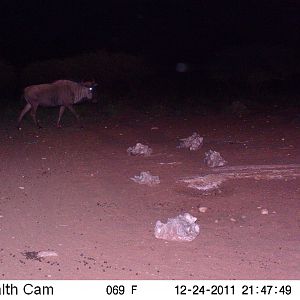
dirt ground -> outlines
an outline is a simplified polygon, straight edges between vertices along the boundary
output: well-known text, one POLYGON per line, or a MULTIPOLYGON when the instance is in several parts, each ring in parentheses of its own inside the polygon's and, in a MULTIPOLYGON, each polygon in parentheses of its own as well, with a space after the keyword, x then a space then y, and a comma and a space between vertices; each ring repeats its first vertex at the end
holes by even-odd
POLYGON ((178 181, 185 177, 204 174, 212 171, 203 163, 204 153, 210 149, 218 151, 228 161, 228 165, 295 164, 300 163, 300 122, 287 112, 259 113, 240 118, 229 115, 213 115, 186 117, 154 117, 125 112, 121 117, 105 118, 97 114, 91 118, 87 115, 83 116, 84 128, 80 130, 70 115, 64 116, 62 130, 54 127, 57 110, 44 119, 40 118, 43 126, 40 130, 35 128, 29 116, 25 118, 22 130, 18 131, 15 126, 15 120, 0 120, 0 279, 300 279, 300 178, 292 180, 257 180, 251 179, 233 180, 226 182, 219 192, 206 195, 183 185, 178 181), (197 218, 201 232, 193 242, 171 242, 154 238, 154 228, 157 220, 165 221, 187 211, 197 218), (192 152, 186 149, 178 149, 179 139, 190 136, 195 131, 204 137, 204 146, 198 151, 192 152), (140 185, 129 179, 143 170, 160 177, 161 183, 155 186, 140 185), (138 142, 149 145, 153 150, 153 155, 146 157, 128 156, 126 149, 138 142), (53 250, 58 256, 34 259, 34 252, 53 250), (269 215, 261 214, 259 207, 268 209, 269 215), (205 213, 198 211, 203 206, 208 208, 205 213))

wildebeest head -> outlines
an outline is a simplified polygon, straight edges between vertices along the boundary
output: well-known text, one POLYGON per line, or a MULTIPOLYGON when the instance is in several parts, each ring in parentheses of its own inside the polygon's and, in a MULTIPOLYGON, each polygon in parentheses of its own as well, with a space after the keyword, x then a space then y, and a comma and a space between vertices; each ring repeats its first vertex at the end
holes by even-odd
POLYGON ((81 85, 86 88, 87 88, 86 91, 86 98, 88 99, 92 99, 92 102, 96 103, 97 101, 98 100, 93 98, 93 94, 97 85, 98 85, 98 84, 94 82, 96 81, 88 81, 84 82, 81 82, 80 85, 81 85))
MULTIPOLYGON (((65 86, 72 89, 74 91, 75 95, 74 103, 76 103, 80 102, 85 98, 89 100, 93 99, 93 92, 98 84, 93 81, 86 81, 76 82, 68 80, 57 80, 52 83, 61 87, 65 86)), ((93 100, 91 101, 94 102, 93 100)))

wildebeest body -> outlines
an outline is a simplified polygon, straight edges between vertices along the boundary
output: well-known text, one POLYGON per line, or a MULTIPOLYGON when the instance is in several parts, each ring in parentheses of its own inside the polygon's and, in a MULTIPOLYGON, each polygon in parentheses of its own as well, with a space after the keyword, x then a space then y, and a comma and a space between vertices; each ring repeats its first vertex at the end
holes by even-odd
POLYGON ((72 105, 77 103, 85 99, 92 99, 92 92, 96 84, 91 82, 79 83, 67 80, 59 80, 49 84, 44 84, 29 86, 24 89, 24 97, 27 103, 20 115, 18 121, 18 128, 20 128, 20 124, 25 114, 30 110, 34 121, 37 126, 40 127, 36 119, 36 111, 38 106, 51 107, 60 106, 59 116, 57 122, 57 126, 60 127, 60 121, 64 111, 66 107, 74 114, 79 122, 79 117, 72 106, 72 105))
POLYGON ((74 95, 69 88, 65 88, 65 86, 59 86, 48 84, 43 84, 36 86, 31 86, 27 87, 24 91, 24 96, 27 102, 34 106, 35 105, 47 107, 52 107, 64 105, 65 106, 73 104, 74 95))

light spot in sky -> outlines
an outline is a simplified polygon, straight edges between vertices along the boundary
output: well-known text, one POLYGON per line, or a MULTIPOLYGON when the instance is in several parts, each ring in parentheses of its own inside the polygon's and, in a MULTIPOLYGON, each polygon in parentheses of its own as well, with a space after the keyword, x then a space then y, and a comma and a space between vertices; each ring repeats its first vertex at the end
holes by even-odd
POLYGON ((185 63, 177 63, 176 66, 176 71, 179 72, 187 72, 188 70, 188 65, 185 63))

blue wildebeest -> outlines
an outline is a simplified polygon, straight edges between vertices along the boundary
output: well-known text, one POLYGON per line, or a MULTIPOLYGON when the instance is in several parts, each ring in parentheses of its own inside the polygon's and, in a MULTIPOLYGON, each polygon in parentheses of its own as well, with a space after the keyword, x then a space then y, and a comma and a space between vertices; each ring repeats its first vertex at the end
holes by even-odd
POLYGON ((20 124, 25 114, 30 110, 33 119, 36 126, 40 128, 39 123, 36 118, 36 111, 39 106, 50 107, 60 106, 59 114, 57 122, 57 127, 61 127, 60 122, 62 116, 66 107, 71 111, 76 118, 79 123, 80 121, 79 116, 74 109, 72 105, 80 102, 85 99, 93 99, 93 89, 98 85, 94 82, 84 82, 78 83, 73 81, 67 80, 58 80, 54 82, 47 84, 42 84, 29 86, 24 89, 23 95, 27 103, 21 113, 18 119, 18 129, 21 129, 20 124))

